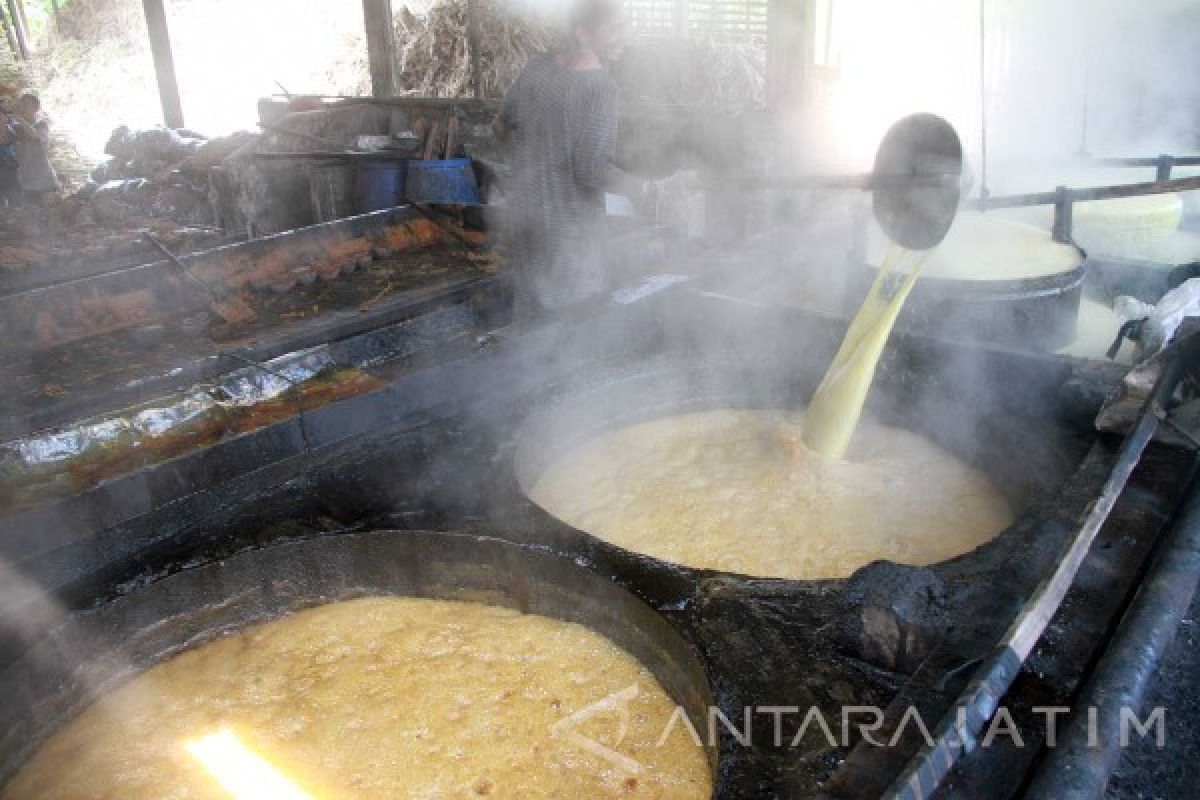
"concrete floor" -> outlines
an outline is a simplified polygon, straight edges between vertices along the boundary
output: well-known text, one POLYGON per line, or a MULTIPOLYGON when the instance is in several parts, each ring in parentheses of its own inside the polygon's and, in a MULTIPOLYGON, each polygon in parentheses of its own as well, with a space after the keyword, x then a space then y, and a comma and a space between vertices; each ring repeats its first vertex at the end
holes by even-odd
POLYGON ((1196 758, 1200 753, 1200 594, 1198 594, 1164 658, 1146 704, 1147 709, 1162 705, 1166 710, 1167 735, 1163 750, 1157 749, 1153 738, 1137 742, 1124 753, 1121 764, 1111 780, 1106 795, 1109 800, 1183 800, 1197 796, 1196 758))

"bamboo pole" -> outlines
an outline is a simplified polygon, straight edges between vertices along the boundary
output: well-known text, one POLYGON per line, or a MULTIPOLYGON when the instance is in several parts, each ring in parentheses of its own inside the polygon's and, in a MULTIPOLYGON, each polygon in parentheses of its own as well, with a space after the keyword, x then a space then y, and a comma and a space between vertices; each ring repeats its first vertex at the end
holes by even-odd
POLYGON ((9 13, 9 18, 12 24, 21 59, 28 60, 30 52, 25 29, 18 11, 17 0, 7 0, 7 4, 9 13))
POLYGON ((20 22, 20 28, 23 32, 25 37, 25 47, 27 55, 34 53, 35 51, 32 38, 30 35, 30 28, 26 14, 24 4, 24 0, 15 0, 15 3, 20 22))
POLYGON ((0 21, 2 21, 6 37, 10 48, 16 62, 22 60, 23 56, 17 40, 14 33, 13 27, 10 23, 7 13, 0 6, 0 21))

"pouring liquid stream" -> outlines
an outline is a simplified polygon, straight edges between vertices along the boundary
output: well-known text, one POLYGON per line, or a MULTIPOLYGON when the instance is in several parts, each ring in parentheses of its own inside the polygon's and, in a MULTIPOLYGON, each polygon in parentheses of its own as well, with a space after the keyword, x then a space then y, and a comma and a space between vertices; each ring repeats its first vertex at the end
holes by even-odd
POLYGON ((806 413, 717 409, 660 417, 605 433, 581 443, 546 468, 528 494, 538 505, 569 524, 626 549, 694 568, 796 580, 842 579, 875 560, 927 566, 973 550, 1010 525, 1014 515, 1006 497, 982 472, 917 434, 862 418, 863 407, 891 331, 931 252, 892 247, 806 413))
POLYGON ((806 412, 803 436, 804 444, 814 452, 831 459, 843 459, 854 435, 881 356, 900 312, 932 251, 911 251, 892 244, 865 299, 849 328, 806 412))

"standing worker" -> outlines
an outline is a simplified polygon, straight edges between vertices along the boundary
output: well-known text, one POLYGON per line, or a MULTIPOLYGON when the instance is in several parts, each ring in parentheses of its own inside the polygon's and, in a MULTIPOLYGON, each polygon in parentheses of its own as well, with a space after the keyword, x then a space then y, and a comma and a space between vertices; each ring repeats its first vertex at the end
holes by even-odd
POLYGON ((24 201, 43 206, 59 188, 58 179, 49 158, 50 137, 48 120, 41 112, 40 101, 36 94, 26 93, 20 97, 17 106, 17 114, 9 121, 14 138, 18 172, 18 180, 24 201))
POLYGON ((615 167, 618 89, 607 69, 622 53, 625 42, 625 19, 618 0, 579 0, 570 15, 568 33, 562 48, 531 60, 508 93, 494 127, 499 140, 512 142, 512 179, 507 191, 509 233, 516 288, 516 315, 525 319, 597 297, 609 288, 609 267, 605 251, 605 191, 624 193, 639 183, 615 167))

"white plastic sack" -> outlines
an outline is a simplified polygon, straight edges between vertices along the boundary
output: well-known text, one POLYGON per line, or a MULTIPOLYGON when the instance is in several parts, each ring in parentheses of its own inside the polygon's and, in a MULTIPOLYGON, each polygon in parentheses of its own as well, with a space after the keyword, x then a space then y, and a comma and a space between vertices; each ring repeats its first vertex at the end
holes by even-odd
POLYGON ((1186 317, 1200 317, 1200 278, 1192 278, 1164 295, 1157 305, 1151 307, 1130 297, 1118 297, 1114 306, 1118 314, 1128 319, 1145 318, 1139 339, 1139 348, 1136 360, 1140 362, 1162 350, 1173 337, 1186 317))

